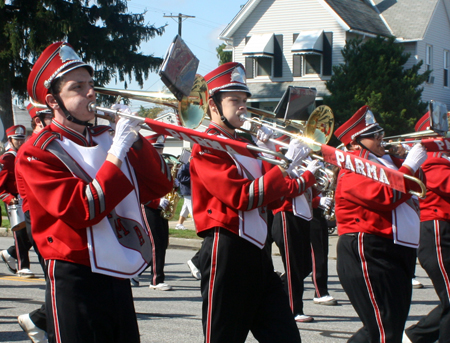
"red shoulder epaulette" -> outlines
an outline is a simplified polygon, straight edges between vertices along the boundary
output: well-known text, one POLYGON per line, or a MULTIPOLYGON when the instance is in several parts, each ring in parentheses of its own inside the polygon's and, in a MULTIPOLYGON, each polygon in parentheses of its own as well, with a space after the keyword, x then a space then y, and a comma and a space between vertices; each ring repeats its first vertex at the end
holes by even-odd
POLYGON ((40 149, 45 150, 49 143, 55 139, 62 139, 61 135, 58 133, 50 131, 48 131, 44 129, 40 133, 36 134, 36 137, 33 143, 32 142, 33 146, 39 147, 40 149))

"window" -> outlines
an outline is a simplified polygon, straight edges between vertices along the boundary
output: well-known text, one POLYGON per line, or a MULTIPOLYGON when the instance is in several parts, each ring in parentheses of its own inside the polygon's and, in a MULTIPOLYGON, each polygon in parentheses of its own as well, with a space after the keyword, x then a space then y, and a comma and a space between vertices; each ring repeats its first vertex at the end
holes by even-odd
POLYGON ((293 76, 298 77, 310 75, 322 75, 322 55, 316 54, 295 54, 293 57, 293 76))
MULTIPOLYGON (((425 66, 427 71, 431 71, 432 70, 433 52, 433 48, 431 45, 427 45, 426 48, 425 66)), ((435 79, 430 75, 427 81, 428 83, 432 83, 432 79, 433 80, 435 79)))
POLYGON ((255 59, 256 69, 256 76, 272 76, 272 58, 267 58, 261 57, 255 59))
POLYGON ((272 34, 256 34, 251 37, 246 37, 246 45, 244 48, 243 54, 245 58, 246 77, 249 79, 256 77, 282 77, 282 63, 283 35, 276 35, 272 34))
POLYGON ((443 86, 445 87, 449 87, 449 76, 450 58, 450 53, 448 50, 444 50, 444 59, 443 72, 444 70, 443 77, 443 86))

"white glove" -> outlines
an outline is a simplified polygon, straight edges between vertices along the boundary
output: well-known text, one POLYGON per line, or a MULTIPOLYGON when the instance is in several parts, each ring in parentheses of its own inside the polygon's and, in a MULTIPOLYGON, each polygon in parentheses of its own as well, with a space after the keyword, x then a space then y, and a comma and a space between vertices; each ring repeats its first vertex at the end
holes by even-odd
POLYGON ((419 143, 419 144, 414 145, 414 146, 409 152, 403 164, 411 168, 413 170, 414 174, 417 170, 424 162, 427 158, 427 155, 426 150, 423 145, 419 143))
MULTIPOLYGON (((140 119, 124 118, 126 117, 120 119, 116 124, 116 128, 115 133, 112 144, 108 152, 109 153, 115 156, 123 162, 129 150, 129 149, 138 138, 138 133, 140 129, 140 119)), ((111 107, 116 110, 120 110, 122 112, 131 114, 130 109, 126 105, 116 104, 111 107)))
POLYGON ((320 164, 319 160, 314 160, 310 162, 309 161, 308 167, 307 165, 306 171, 310 171, 314 176, 317 171, 317 170, 321 168, 321 164, 320 164))
POLYGON ((169 205, 169 200, 165 198, 161 198, 160 200, 159 207, 164 210, 166 210, 169 205))
POLYGON ((296 139, 292 139, 289 144, 289 146, 288 150, 285 155, 288 158, 292 161, 289 167, 286 171, 290 174, 295 167, 301 164, 303 160, 307 157, 311 150, 306 144, 296 139))
POLYGON ((261 126, 257 132, 257 139, 261 141, 266 142, 273 136, 273 130, 264 126, 261 126))
MULTIPOLYGON (((275 152, 276 150, 275 144, 269 140, 273 134, 273 130, 270 129, 265 127, 262 127, 258 130, 257 135, 257 139, 258 139, 256 143, 258 147, 265 149, 270 150, 275 152)), ((272 155, 267 153, 262 153, 264 157, 271 158, 276 158, 272 155)))
POLYGON ((324 208, 322 209, 327 209, 327 210, 331 208, 333 204, 333 198, 329 197, 321 197, 319 203, 319 207, 324 208))

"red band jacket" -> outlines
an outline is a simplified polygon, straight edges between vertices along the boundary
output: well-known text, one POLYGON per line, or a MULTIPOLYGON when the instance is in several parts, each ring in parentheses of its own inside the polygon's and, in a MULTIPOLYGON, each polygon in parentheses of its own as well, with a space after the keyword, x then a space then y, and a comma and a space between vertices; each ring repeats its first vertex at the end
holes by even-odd
MULTIPOLYGON (((94 145, 92 137, 103 134, 109 134, 110 127, 102 126, 87 129, 86 137, 68 128, 53 120, 52 124, 24 144, 18 153, 16 166, 23 176, 20 180, 19 189, 25 191, 29 206, 32 225, 33 237, 44 259, 57 259, 90 266, 86 229, 98 223, 104 218, 131 192, 135 189, 131 182, 117 166, 107 160, 103 163, 93 180, 88 183, 73 175, 62 161, 46 149, 50 141, 64 137, 79 145, 88 147, 94 145)), ((142 203, 164 196, 172 187, 173 182, 170 173, 163 159, 148 141, 141 138, 143 147, 138 150, 131 147, 128 157, 137 179, 139 200, 142 203)))
MULTIPOLYGON (((215 227, 222 227, 238 235, 240 219, 238 211, 248 211, 258 208, 263 208, 270 204, 271 209, 281 206, 281 197, 294 197, 303 193, 306 187, 299 179, 293 179, 283 176, 281 169, 263 161, 263 176, 253 180, 241 176, 233 158, 227 153, 215 150, 210 150, 195 143, 192 152, 192 157, 190 169, 193 210, 193 216, 199 236, 205 231, 215 227)), ((232 139, 242 139, 231 135, 212 122, 207 133, 220 134, 232 139)))
MULTIPOLYGON (((338 176, 337 186, 335 196, 335 209, 338 232, 339 235, 348 233, 361 232, 377 235, 387 238, 393 238, 392 223, 392 211, 401 204, 411 198, 411 194, 406 194, 393 189, 380 183, 345 169, 341 169, 338 176)), ((392 160, 402 173, 412 175, 409 169, 401 166, 403 161, 392 156, 392 160)), ((369 157, 368 150, 359 150, 352 153, 367 159, 369 157)))
POLYGON ((450 160, 447 154, 435 152, 433 153, 429 152, 427 160, 421 166, 425 176, 427 189, 426 198, 419 200, 420 206, 420 215, 421 221, 437 220, 448 221, 450 220, 450 160))
POLYGON ((16 151, 11 148, 0 157, 0 163, 2 167, 0 171, 0 198, 5 204, 9 205, 12 200, 18 195, 15 172, 16 151))

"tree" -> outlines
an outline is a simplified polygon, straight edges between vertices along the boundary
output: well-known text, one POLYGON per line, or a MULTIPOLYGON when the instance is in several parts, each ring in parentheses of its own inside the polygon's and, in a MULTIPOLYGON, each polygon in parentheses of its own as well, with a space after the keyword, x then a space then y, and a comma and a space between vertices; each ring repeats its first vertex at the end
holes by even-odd
POLYGON ((33 63, 44 49, 53 42, 61 40, 69 42, 82 59, 92 65, 95 70, 94 78, 97 85, 103 85, 114 79, 121 81, 134 78, 141 87, 151 71, 157 70, 163 59, 139 52, 140 43, 163 34, 164 27, 155 28, 154 26, 144 24, 144 14, 135 14, 127 13, 127 0, 10 0, 7 5, 4 0, 0 0, 0 118, 6 127, 12 126, 12 92, 22 98, 26 97, 26 82, 33 63))
POLYGON ((228 51, 224 51, 226 45, 227 44, 223 43, 216 48, 217 56, 219 59, 218 65, 220 66, 221 65, 225 63, 233 61, 232 60, 232 52, 228 51))
POLYGON ((336 126, 346 121, 363 105, 369 105, 377 120, 384 128, 387 135, 399 134, 413 131, 415 123, 426 111, 427 104, 421 101, 422 88, 420 87, 428 78, 430 71, 420 74, 418 73, 423 62, 421 61, 408 70, 403 68, 409 57, 409 53, 405 55, 403 45, 395 43, 395 37, 386 38, 377 37, 363 42, 360 38, 348 41, 342 52, 344 63, 333 67, 333 75, 326 85, 332 96, 324 96, 324 103, 332 108, 336 121, 336 126))
POLYGON ((168 108, 157 106, 155 106, 147 108, 141 105, 138 111, 137 112, 140 117, 143 117, 153 119, 157 118, 158 115, 162 112, 166 110, 168 108))

